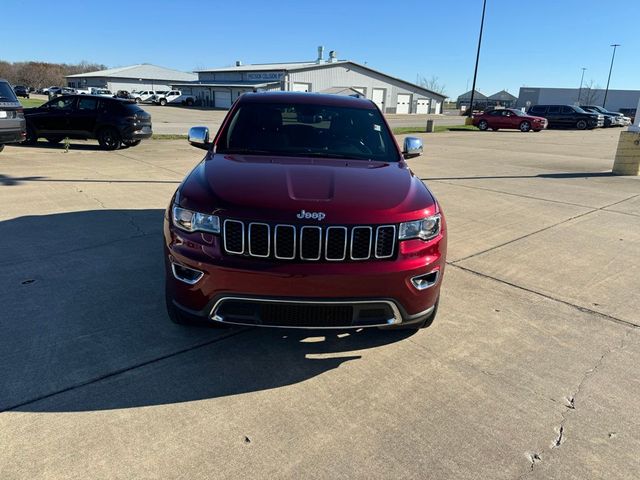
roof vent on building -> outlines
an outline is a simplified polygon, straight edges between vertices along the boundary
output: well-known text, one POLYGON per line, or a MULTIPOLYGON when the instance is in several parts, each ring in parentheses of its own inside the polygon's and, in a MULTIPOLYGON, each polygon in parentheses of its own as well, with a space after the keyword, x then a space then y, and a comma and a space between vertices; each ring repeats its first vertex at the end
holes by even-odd
POLYGON ((318 46, 317 50, 318 54, 317 58, 316 63, 319 64, 322 62, 324 54, 324 46, 318 46))
POLYGON ((338 60, 336 51, 332 50, 329 53, 329 57, 328 62, 331 63, 336 63, 338 60))
POLYGON ((236 66, 240 66, 242 65, 242 61, 238 60, 236 60, 235 64, 236 66))

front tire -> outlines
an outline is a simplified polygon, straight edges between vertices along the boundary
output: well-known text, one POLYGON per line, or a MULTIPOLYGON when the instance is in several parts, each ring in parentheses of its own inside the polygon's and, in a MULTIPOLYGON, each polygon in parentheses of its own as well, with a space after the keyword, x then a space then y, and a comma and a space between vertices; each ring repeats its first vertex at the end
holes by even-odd
POLYGON ((98 142, 102 148, 109 151, 118 149, 122 143, 119 133, 115 129, 110 127, 107 127, 100 130, 98 134, 98 142))
POLYGON ((140 104, 141 103, 141 99, 142 98, 139 97, 135 98, 135 102, 136 104, 140 104))
POLYGON ((164 98, 163 98, 159 100, 159 104, 162 106, 166 106, 167 102, 168 101, 164 98))
POLYGON ((583 120, 579 120, 576 124, 576 128, 579 130, 583 130, 587 129, 588 125, 587 121, 583 120))
POLYGON ((526 121, 523 121, 519 126, 520 131, 525 133, 530 131, 531 130, 531 126, 530 122, 526 121))
POLYGON ((5 146, 4 144, 0 144, 0 152, 1 152, 3 151, 5 146))
POLYGON ((193 99, 190 98, 186 100, 186 105, 190 107, 193 106, 194 103, 193 99))
POLYGON ((484 131, 488 130, 489 126, 487 121, 485 120, 480 120, 480 121, 478 124, 478 129, 482 131, 484 131))

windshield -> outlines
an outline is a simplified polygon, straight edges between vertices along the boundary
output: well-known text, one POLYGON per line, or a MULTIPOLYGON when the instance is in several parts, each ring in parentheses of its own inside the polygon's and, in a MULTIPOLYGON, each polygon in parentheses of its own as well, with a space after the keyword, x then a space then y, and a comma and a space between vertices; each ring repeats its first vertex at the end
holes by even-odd
POLYGON ((594 113, 592 112, 588 112, 578 106, 573 106, 574 110, 578 113, 594 113))
POLYGON ((511 112, 518 116, 528 116, 520 110, 516 109, 510 109, 511 112))
POLYGON ((220 153, 245 153, 261 155, 305 156, 396 162, 400 160, 396 146, 378 110, 318 105, 254 103, 239 107, 225 130, 220 136, 216 151, 220 153))

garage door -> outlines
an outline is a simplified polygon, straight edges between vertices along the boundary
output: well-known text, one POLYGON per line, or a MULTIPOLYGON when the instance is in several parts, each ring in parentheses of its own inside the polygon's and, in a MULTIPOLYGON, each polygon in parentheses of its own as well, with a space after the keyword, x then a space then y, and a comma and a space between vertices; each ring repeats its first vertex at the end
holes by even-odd
POLYGON ((231 108, 231 92, 227 91, 215 91, 214 96, 215 108, 231 108))
POLYGON ((310 85, 307 83, 295 83, 295 81, 292 85, 292 91, 299 92, 309 92, 310 90, 310 85))
POLYGON ((383 113, 384 111, 384 105, 385 91, 384 89, 374 88, 372 91, 372 100, 378 107, 383 113))
POLYGON ((407 94, 397 94, 397 102, 396 113, 401 114, 408 114, 410 110, 411 95, 407 94))
POLYGON ((416 113, 419 114, 428 114, 429 112, 429 100, 427 99, 418 99, 417 102, 416 109, 416 113))

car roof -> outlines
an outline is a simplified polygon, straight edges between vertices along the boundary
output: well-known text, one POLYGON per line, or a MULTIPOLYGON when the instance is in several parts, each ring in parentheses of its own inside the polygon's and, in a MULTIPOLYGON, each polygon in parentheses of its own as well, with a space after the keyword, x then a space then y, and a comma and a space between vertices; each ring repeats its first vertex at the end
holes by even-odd
POLYGON ((246 93, 240 97, 240 104, 245 103, 282 103, 305 104, 336 106, 366 109, 376 109, 375 104, 370 100, 366 99, 340 95, 300 92, 286 92, 278 91, 276 92, 268 92, 246 93))
POLYGON ((136 103, 133 100, 120 98, 108 97, 98 95, 84 94, 64 94, 66 95, 61 95, 51 100, 56 100, 62 98, 93 98, 103 100, 132 104, 136 103))

